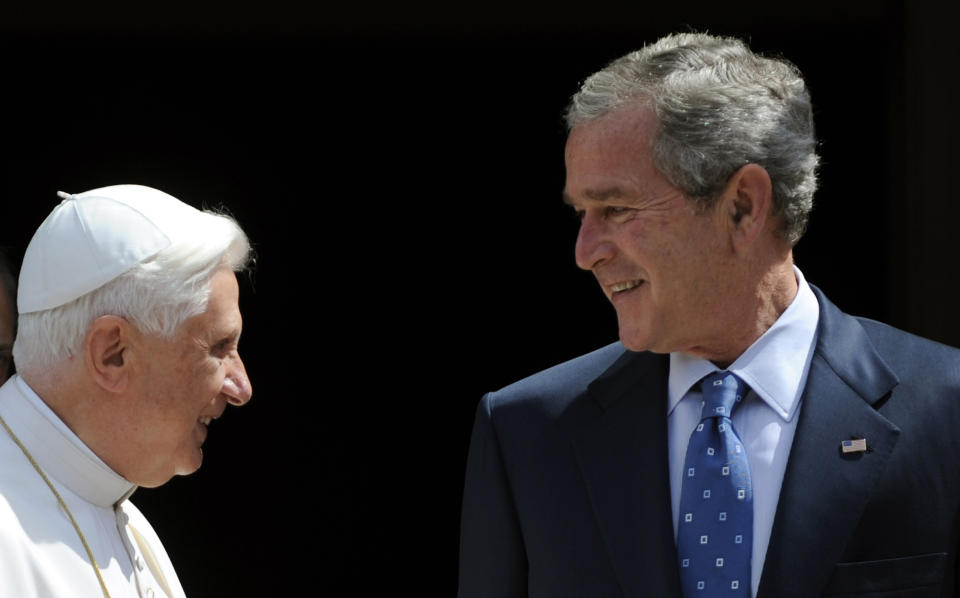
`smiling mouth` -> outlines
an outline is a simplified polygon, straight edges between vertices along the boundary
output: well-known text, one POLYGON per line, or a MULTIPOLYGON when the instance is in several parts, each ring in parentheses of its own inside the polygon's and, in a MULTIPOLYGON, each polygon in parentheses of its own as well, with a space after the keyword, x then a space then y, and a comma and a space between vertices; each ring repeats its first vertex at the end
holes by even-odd
POLYGON ((611 294, 615 294, 631 290, 638 287, 644 283, 645 281, 641 279, 637 279, 635 280, 622 282, 611 285, 611 294))

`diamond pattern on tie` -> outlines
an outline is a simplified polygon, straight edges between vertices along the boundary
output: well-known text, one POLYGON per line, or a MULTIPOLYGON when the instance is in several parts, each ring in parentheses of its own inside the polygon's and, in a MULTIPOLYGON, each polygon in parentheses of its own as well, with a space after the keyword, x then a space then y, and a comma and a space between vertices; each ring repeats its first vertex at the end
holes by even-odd
POLYGON ((750 587, 753 516, 752 489, 747 458, 730 418, 748 388, 738 377, 724 370, 707 376, 702 383, 704 402, 701 421, 691 435, 685 462, 686 475, 682 483, 677 545, 684 598, 715 596, 750 598, 750 587))

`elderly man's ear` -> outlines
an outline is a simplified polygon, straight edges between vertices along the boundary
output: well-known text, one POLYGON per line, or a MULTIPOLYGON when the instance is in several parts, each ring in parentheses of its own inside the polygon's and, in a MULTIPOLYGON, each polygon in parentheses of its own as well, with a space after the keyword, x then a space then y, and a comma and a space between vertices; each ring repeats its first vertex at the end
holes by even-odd
POLYGON ((108 392, 119 393, 126 389, 130 377, 129 348, 132 333, 136 331, 126 319, 116 316, 108 315, 97 318, 88 329, 84 345, 84 360, 86 368, 93 382, 108 392))
POLYGON ((735 172, 729 179, 724 193, 722 210, 726 213, 730 220, 732 239, 734 247, 743 251, 750 246, 769 225, 776 225, 773 218, 774 211, 772 185, 769 175, 763 167, 756 164, 747 164, 735 172))

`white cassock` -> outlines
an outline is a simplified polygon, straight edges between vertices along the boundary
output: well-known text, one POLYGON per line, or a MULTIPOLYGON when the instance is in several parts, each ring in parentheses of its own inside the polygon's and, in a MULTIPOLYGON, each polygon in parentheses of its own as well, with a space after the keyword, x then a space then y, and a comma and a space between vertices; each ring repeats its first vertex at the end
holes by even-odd
MULTIPOLYGON (((14 376, 0 388, 0 414, 56 488, 73 515, 97 562, 111 598, 183 598, 184 593, 171 563, 155 532, 141 513, 128 499, 136 487, 108 467, 60 420, 19 376, 14 376)), ((0 597, 27 598, 100 597, 103 591, 78 534, 53 493, 10 436, 0 426, 0 597)))

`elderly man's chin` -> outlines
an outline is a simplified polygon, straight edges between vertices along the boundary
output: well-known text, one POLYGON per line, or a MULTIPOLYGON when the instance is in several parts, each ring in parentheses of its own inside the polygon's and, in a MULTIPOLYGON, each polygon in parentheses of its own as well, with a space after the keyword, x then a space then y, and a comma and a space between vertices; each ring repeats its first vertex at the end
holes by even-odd
POLYGON ((173 463, 168 462, 166 466, 158 467, 151 472, 139 476, 139 479, 130 479, 130 481, 138 486, 145 488, 153 488, 158 487, 166 483, 176 476, 186 476, 194 473, 200 468, 203 458, 202 448, 197 447, 191 451, 191 454, 182 456, 173 463))
POLYGON ((192 455, 181 463, 174 474, 180 476, 193 474, 200 469, 203 459, 203 451, 201 447, 197 447, 192 455))

